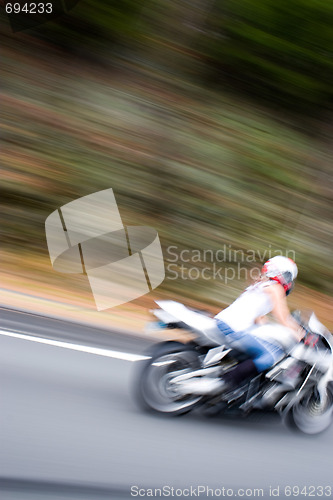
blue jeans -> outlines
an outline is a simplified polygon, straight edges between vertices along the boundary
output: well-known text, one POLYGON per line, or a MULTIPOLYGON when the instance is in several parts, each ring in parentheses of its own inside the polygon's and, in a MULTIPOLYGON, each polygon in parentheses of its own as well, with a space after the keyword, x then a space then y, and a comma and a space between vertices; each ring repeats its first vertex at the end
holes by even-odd
POLYGON ((267 341, 256 338, 253 334, 246 331, 236 332, 230 328, 227 324, 217 319, 217 326, 226 338, 228 345, 233 348, 246 353, 253 361, 259 373, 260 372, 265 371, 271 367, 285 355, 284 351, 279 347, 267 341))

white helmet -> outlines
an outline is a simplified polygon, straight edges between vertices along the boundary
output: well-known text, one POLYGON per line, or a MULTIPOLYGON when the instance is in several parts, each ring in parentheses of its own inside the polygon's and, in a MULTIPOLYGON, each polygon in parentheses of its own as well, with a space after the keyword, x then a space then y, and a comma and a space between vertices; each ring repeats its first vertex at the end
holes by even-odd
POLYGON ((267 261, 264 265, 262 269, 262 273, 270 279, 276 281, 282 285, 287 295, 292 291, 295 279, 298 273, 298 269, 296 263, 292 259, 282 256, 275 256, 267 261))

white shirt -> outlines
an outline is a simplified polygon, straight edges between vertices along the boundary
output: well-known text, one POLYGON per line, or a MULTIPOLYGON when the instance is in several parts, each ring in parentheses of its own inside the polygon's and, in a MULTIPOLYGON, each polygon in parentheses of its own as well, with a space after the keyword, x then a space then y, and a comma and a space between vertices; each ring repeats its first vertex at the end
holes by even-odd
POLYGON ((273 306, 270 296, 264 289, 272 284, 268 282, 259 282, 249 287, 228 307, 215 316, 215 318, 220 320, 227 324, 233 331, 243 331, 247 330, 253 326, 257 318, 265 315, 272 311, 273 306))

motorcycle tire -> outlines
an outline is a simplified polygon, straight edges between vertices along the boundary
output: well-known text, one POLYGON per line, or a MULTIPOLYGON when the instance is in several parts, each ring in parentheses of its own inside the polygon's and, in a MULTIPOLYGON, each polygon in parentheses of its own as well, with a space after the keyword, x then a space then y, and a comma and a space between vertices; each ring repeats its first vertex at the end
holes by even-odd
POLYGON ((321 405, 318 395, 312 391, 308 393, 291 409, 289 422, 293 428, 306 434, 318 434, 326 430, 330 426, 333 421, 333 393, 328 389, 327 398, 325 405, 321 405))
POLYGON ((150 354, 150 358, 139 363, 135 373, 134 392, 135 399, 141 408, 154 412, 171 415, 179 415, 187 413, 199 404, 203 396, 191 395, 178 395, 170 383, 170 380, 181 371, 192 371, 201 367, 199 355, 192 345, 184 344, 177 342, 171 341, 157 344, 150 354))

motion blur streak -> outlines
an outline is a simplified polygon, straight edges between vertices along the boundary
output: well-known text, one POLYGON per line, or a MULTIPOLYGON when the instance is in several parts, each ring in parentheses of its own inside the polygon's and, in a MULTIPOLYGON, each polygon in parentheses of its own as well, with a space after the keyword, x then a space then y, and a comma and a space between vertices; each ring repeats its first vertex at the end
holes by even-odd
POLYGON ((147 356, 144 356, 127 353, 122 352, 90 347, 82 345, 74 344, 38 337, 31 336, 23 333, 18 333, 10 331, 4 330, 0 330, 0 335, 3 335, 11 337, 30 341, 64 348, 97 355, 102 356, 114 358, 132 362, 147 359, 147 356))
POLYGON ((92 484, 84 484, 63 482, 47 481, 23 480, 19 478, 0 478, 0 486, 3 500, 12 499, 18 500, 30 498, 36 499, 36 494, 39 497, 47 498, 51 500, 84 499, 90 499, 111 498, 115 500, 122 498, 128 498, 128 488, 123 489, 116 487, 103 487, 92 484))

